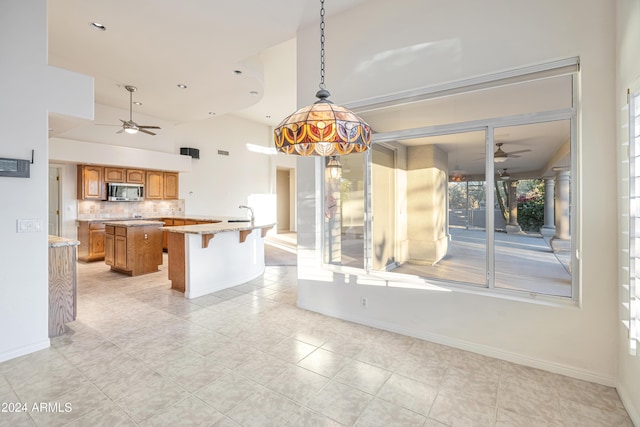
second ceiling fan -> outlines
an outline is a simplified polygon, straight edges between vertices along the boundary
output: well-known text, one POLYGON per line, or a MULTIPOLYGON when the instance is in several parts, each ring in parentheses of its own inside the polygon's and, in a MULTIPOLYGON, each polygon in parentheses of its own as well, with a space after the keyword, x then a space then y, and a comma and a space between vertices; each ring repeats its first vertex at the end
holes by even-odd
POLYGON ((506 152, 501 148, 504 143, 498 142, 500 143, 496 143, 497 149, 494 153, 494 162, 503 162, 510 158, 514 158, 521 157, 516 155, 517 154, 531 151, 530 149, 518 150, 516 151, 506 152))
POLYGON ((156 126, 140 125, 132 120, 132 107, 133 103, 132 98, 132 94, 138 89, 134 86, 126 85, 125 88, 129 93, 130 99, 129 106, 130 111, 129 120, 125 120, 119 119, 122 123, 122 128, 117 133, 125 132, 130 134, 134 134, 140 132, 151 135, 155 135, 157 134, 148 130, 151 129, 160 129, 160 127, 156 126))

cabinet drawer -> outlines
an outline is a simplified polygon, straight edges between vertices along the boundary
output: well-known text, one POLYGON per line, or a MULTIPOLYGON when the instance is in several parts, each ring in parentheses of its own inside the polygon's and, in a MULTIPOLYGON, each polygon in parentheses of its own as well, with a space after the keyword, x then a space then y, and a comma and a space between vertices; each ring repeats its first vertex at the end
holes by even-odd
POLYGON ((105 224, 101 222, 91 222, 89 225, 89 229, 94 230, 104 230, 105 228, 105 224))
POLYGON ((125 227, 115 227, 115 235, 118 236, 126 236, 127 234, 127 228, 125 227))
POLYGON ((114 235, 115 233, 114 231, 115 227, 113 226, 106 226, 105 229, 105 233, 110 235, 114 235))

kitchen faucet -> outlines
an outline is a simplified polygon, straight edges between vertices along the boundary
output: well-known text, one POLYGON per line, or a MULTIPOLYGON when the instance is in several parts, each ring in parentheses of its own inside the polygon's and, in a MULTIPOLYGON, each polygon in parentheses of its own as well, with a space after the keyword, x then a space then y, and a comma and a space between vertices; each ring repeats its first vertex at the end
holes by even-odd
POLYGON ((253 209, 251 207, 243 205, 240 205, 239 208, 245 208, 249 210, 251 215, 250 217, 251 223, 254 223, 255 217, 253 209))

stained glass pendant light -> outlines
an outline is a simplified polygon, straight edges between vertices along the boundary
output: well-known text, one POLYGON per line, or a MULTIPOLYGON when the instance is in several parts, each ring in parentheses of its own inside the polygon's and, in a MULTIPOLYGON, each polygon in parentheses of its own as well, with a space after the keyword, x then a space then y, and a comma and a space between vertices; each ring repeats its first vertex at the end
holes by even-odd
POLYGON ((321 0, 320 23, 321 36, 320 40, 321 48, 320 53, 321 65, 319 90, 316 94, 318 101, 295 112, 283 120, 274 130, 274 138, 276 149, 284 153, 305 156, 333 156, 365 151, 370 147, 372 133, 369 125, 354 113, 344 107, 333 104, 328 98, 330 94, 324 83, 325 71, 324 26, 324 0, 321 0))

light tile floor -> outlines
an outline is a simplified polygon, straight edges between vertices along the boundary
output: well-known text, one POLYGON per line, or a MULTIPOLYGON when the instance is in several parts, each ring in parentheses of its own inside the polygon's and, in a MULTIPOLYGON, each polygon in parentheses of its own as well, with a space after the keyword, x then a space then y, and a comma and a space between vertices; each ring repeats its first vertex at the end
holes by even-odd
POLYGON ((132 278, 110 272, 103 263, 78 264, 78 320, 68 324, 68 333, 52 340, 51 348, 0 364, 0 401, 4 410, 26 409, 22 412, 0 412, 0 426, 258 426, 501 426, 633 426, 614 388, 585 382, 305 311, 296 307, 296 267, 268 267, 262 277, 234 288, 189 301, 171 289, 167 278, 166 261, 160 272, 132 278))

